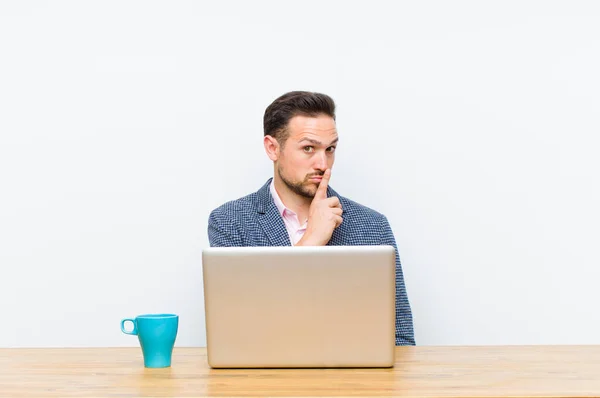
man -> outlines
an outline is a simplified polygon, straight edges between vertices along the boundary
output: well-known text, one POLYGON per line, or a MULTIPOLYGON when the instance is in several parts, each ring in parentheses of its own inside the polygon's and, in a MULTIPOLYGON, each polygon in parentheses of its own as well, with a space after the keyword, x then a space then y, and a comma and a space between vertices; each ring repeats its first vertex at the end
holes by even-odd
POLYGON ((256 192, 224 204, 211 212, 208 224, 208 238, 211 246, 232 246, 375 245, 392 245, 396 250, 396 345, 415 345, 412 315, 404 284, 403 274, 393 233, 386 216, 337 194, 329 185, 338 140, 334 101, 326 94, 296 91, 284 94, 267 107, 264 116, 264 149, 274 165, 274 175, 256 192))

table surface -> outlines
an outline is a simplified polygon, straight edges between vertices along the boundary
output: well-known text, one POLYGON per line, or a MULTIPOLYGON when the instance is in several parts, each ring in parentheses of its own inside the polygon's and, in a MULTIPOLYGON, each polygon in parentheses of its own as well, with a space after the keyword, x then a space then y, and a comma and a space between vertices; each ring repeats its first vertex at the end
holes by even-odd
POLYGON ((600 397, 600 346, 419 346, 397 347, 395 368, 381 369, 212 369, 207 365, 206 348, 174 348, 172 367, 160 369, 144 369, 140 348, 25 348, 0 349, 0 397, 43 397, 47 396, 110 397, 165 396, 180 397, 227 396, 377 396, 436 397, 600 397))

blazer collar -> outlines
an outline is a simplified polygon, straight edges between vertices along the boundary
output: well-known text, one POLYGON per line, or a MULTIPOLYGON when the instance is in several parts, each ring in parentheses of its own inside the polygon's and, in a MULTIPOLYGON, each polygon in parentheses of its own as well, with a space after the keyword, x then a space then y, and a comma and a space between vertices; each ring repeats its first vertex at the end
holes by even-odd
POLYGON ((291 246, 291 242, 284 222, 274 202, 269 190, 269 185, 272 179, 271 177, 257 192, 257 212, 262 215, 258 218, 261 226, 271 245, 274 246, 291 246))

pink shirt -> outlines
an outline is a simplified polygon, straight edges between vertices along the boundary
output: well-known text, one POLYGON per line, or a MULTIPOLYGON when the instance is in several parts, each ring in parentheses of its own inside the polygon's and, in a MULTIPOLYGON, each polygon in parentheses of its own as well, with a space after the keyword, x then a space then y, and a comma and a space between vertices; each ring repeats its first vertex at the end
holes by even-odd
POLYGON ((301 239, 305 232, 307 225, 307 221, 300 225, 297 214, 286 207, 281 200, 274 186, 273 180, 270 185, 270 191, 273 198, 275 204, 278 210, 283 219, 285 225, 289 236, 291 244, 294 245, 301 239))

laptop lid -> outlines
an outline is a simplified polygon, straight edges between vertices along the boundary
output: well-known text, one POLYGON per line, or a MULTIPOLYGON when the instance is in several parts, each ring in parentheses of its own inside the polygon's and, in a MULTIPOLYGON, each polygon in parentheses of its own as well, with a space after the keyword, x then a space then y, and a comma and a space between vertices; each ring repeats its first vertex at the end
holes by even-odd
POLYGON ((286 247, 224 247, 204 248, 202 255, 208 364, 214 368, 357 367, 392 367, 394 362, 395 342, 395 252, 393 246, 330 246, 286 247))

